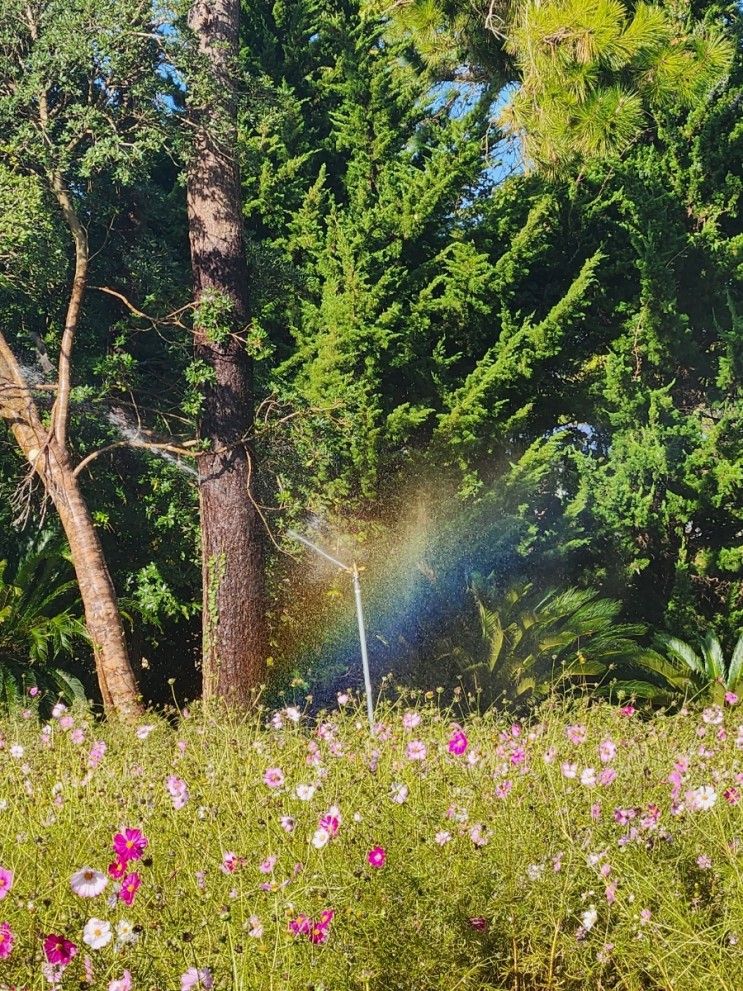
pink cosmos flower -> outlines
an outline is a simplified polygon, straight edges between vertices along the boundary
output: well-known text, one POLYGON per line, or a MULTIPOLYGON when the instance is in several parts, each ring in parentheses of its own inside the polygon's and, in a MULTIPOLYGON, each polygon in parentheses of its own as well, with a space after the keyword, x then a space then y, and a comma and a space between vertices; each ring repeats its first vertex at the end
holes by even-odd
POLYGON ((376 846, 369 851, 367 855, 368 863, 375 868, 381 868, 385 866, 387 854, 384 848, 380 846, 376 846))
POLYGON ((15 938, 13 933, 8 923, 4 922, 0 924, 0 959, 7 959, 10 955, 13 949, 15 938))
POLYGON ((80 897, 87 898, 95 897, 101 894, 108 884, 108 879, 105 874, 88 866, 82 868, 73 875, 70 881, 71 887, 74 893, 80 897))
POLYGON ((600 784, 605 787, 609 786, 616 780, 617 774, 613 768, 607 767, 600 772, 598 780, 600 784))
POLYGON ((127 863, 130 861, 140 859, 148 845, 148 840, 140 830, 136 829, 126 828, 123 833, 118 833, 114 836, 112 845, 113 849, 120 861, 127 863))
POLYGON ((577 745, 581 744, 586 741, 587 733, 586 727, 582 725, 571 725, 567 727, 566 732, 568 739, 572 744, 577 745))
POLYGON ((403 727, 407 730, 413 729, 419 725, 421 721, 421 717, 419 713, 413 710, 405 712, 402 718, 403 727))
POLYGON ((617 749, 613 741, 609 739, 604 739, 599 746, 599 756, 602 763, 610 763, 616 755, 617 749))
POLYGON ((223 853, 222 858, 221 871, 226 874, 232 874, 244 863, 243 859, 233 852, 229 851, 223 853))
POLYGON ((0 866, 0 900, 6 897, 6 896, 13 886, 14 873, 10 870, 0 866))
POLYGON ((107 750, 107 744, 103 741, 96 741, 89 752, 88 767, 95 770, 100 764, 107 750))
POLYGON ((420 740, 413 740, 407 745, 406 752, 407 758, 412 761, 421 761, 425 759, 427 754, 427 749, 425 743, 420 740))
POLYGON ((181 991, 191 991, 196 988, 202 988, 207 990, 213 988, 213 978, 210 968, 199 968, 191 967, 181 977, 181 991))
POLYGON ((59 935, 51 934, 44 939, 43 944, 44 953, 47 961, 51 964, 63 967, 67 966, 77 954, 77 947, 74 943, 59 935))
POLYGON ((734 705, 738 703, 739 699, 737 694, 731 691, 725 692, 724 698, 725 702, 730 705, 734 705))
POLYGON ((487 920, 483 917, 473 917, 468 919, 469 925, 474 929, 479 932, 485 932, 488 928, 488 924, 487 920))
POLYGON ((313 925, 308 936, 311 943, 320 944, 327 942, 328 936, 329 936, 328 925, 324 925, 318 922, 313 925))
POLYGON ((448 742, 448 750, 450 754, 458 756, 464 754, 468 746, 468 739, 463 730, 458 728, 453 733, 448 742))
POLYGON ((272 790, 282 787, 285 781, 285 777, 283 771, 279 768, 268 768, 264 774, 263 779, 264 783, 272 790))
POLYGON ((629 704, 622 707, 619 710, 620 715, 624 717, 630 717, 634 715, 636 711, 637 711, 633 705, 629 704))
POLYGON ((34 685, 29 688, 28 693, 30 697, 34 698, 38 696, 40 692, 39 688, 34 685))
POLYGON ((508 780, 503 781, 498 783, 495 789, 495 797, 501 799, 505 799, 511 791, 513 786, 512 781, 508 780))
POLYGON ((108 987, 108 991, 131 991, 132 987, 132 978, 129 970, 124 970, 123 974, 121 978, 110 981, 108 987))
POLYGON ((260 864, 259 869, 261 873, 266 874, 272 873, 279 858, 275 855, 270 855, 260 864))
POLYGON ((280 819, 280 823, 281 827, 285 832, 290 833, 294 830, 296 823, 295 819, 290 816, 282 816, 280 819))
POLYGON ((120 901, 129 906, 133 904, 136 893, 141 885, 141 876, 136 872, 132 872, 122 879, 121 886, 118 896, 120 901))
POLYGON ((733 786, 728 788, 722 793, 725 800, 729 804, 734 806, 738 804, 740 800, 740 793, 736 787, 733 786))

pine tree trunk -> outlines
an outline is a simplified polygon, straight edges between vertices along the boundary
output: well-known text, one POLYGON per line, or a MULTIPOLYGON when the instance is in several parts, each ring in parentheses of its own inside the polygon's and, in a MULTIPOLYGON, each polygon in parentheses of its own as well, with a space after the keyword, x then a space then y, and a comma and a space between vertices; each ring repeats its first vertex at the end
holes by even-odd
POLYGON ((201 436, 210 442, 209 453, 199 459, 199 474, 203 576, 203 689, 205 699, 220 697, 237 706, 245 704, 265 677, 267 648, 265 618, 263 539, 261 521, 251 495, 252 462, 248 440, 253 418, 253 366, 245 348, 244 331, 248 316, 248 274, 243 241, 239 173, 236 157, 236 85, 240 0, 197 0, 190 10, 189 25, 196 38, 208 79, 206 101, 190 110, 196 127, 194 148, 188 176, 188 205, 191 255, 197 305, 194 342, 196 355, 210 367, 214 379, 205 391, 200 426, 201 436), (206 309, 216 304, 221 311, 219 331, 207 326, 206 309))
POLYGON ((100 689, 105 708, 128 719, 143 711, 129 657, 115 591, 106 563, 99 537, 83 497, 68 454, 42 424, 21 372, 4 338, 0 334, 0 417, 5 419, 25 457, 38 475, 57 510, 69 544, 83 604, 86 624, 93 646, 100 689))

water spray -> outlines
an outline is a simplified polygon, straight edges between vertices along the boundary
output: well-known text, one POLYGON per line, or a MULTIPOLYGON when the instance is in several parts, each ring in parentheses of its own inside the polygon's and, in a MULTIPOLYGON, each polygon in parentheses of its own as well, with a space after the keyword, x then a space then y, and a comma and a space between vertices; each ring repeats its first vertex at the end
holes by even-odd
POLYGON ((374 732, 374 711, 367 645, 361 593, 361 586, 358 568, 355 560, 351 566, 340 561, 302 535, 289 528, 287 532, 289 536, 308 547, 316 553, 352 576, 363 672, 369 725, 372 733, 374 732))

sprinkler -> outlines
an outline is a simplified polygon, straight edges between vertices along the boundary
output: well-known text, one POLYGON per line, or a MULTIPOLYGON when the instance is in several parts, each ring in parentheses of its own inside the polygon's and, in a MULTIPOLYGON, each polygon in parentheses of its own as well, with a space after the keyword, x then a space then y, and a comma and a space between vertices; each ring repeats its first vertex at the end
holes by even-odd
POLYGON ((367 713, 371 732, 374 733, 374 717, 371 682, 364 620, 362 604, 360 579, 357 564, 348 565, 338 560, 321 548, 302 535, 289 528, 287 532, 289 536, 303 544, 352 576, 362 662, 367 708, 367 713))

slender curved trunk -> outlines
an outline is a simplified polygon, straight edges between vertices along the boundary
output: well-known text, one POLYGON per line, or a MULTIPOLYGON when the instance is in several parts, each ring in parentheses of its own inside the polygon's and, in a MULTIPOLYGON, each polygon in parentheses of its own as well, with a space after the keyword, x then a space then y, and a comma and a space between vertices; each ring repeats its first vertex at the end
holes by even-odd
POLYGON ((99 538, 68 455, 44 426, 23 375, 3 335, 0 332, 0 417, 6 421, 26 459, 41 480, 58 513, 69 544, 83 604, 86 624, 93 644, 99 686, 105 708, 128 718, 143 710, 129 659, 116 595, 99 538))
POLYGON ((194 333, 195 353, 212 371, 213 381, 205 390, 200 426, 200 435, 210 442, 209 453, 199 459, 199 473, 203 578, 203 690, 205 699, 218 697, 239 705, 246 704, 265 676, 267 649, 265 615, 263 534, 261 520, 251 493, 253 462, 248 440, 253 421, 253 368, 245 346, 244 331, 248 316, 248 273, 243 240, 239 173, 236 154, 236 85, 240 0, 196 0, 188 17, 209 77, 208 100, 200 107, 190 107, 196 134, 187 185, 191 255, 197 306, 194 333), (217 335, 199 319, 199 310, 217 304, 222 325, 217 335))

